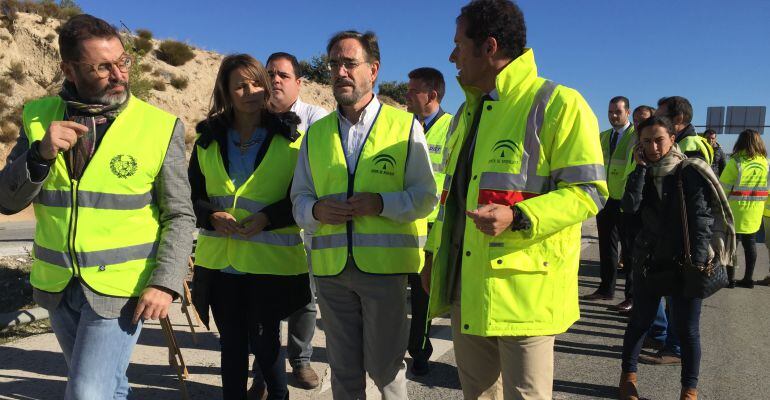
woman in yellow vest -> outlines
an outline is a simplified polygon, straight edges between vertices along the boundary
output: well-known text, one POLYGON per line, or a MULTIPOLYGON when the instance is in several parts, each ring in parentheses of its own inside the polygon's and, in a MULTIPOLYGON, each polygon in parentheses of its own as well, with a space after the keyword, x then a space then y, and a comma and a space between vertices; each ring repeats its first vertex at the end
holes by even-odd
POLYGON ((280 321, 309 302, 308 268, 299 229, 292 216, 288 193, 298 153, 300 135, 296 129, 299 119, 294 113, 272 114, 265 108, 271 93, 271 82, 263 65, 249 55, 240 54, 224 57, 219 70, 207 119, 197 125, 198 136, 190 162, 189 176, 199 233, 195 255, 194 302, 199 313, 208 327, 208 310, 210 306, 220 335, 223 399, 246 399, 250 348, 254 355, 267 384, 268 400, 282 400, 288 396, 284 354, 281 350, 279 333, 280 321))
POLYGON ((768 166, 766 149, 759 133, 755 130, 747 129, 740 134, 733 148, 733 153, 721 175, 720 179, 734 217, 736 237, 743 245, 746 263, 746 270, 742 281, 733 282, 736 264, 727 269, 730 280, 729 287, 739 286, 753 289, 754 284, 752 278, 757 256, 756 249, 756 235, 761 225, 764 206, 768 196, 768 166))

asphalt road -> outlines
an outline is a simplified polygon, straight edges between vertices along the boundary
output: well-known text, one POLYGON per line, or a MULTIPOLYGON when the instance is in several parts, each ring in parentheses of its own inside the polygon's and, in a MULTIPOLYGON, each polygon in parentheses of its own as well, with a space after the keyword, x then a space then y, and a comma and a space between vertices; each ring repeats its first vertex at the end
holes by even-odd
MULTIPOLYGON (((770 354, 767 350, 770 346, 770 287, 757 287, 753 289, 724 289, 705 301, 702 314, 701 331, 703 353, 699 388, 701 399, 768 399, 770 390, 770 354)), ((568 332, 557 337, 556 347, 554 399, 616 399, 616 387, 620 373, 620 353, 626 318, 606 309, 609 302, 581 302, 581 318, 568 332)), ((66 367, 53 334, 43 334, 0 346, 0 399, 60 399, 66 379, 66 367)), ((128 372, 136 399, 180 399, 176 378, 168 363, 164 337, 156 323, 147 323, 144 329, 128 372)), ((190 374, 187 384, 191 399, 220 399, 219 356, 216 330, 191 335, 176 305, 171 316, 190 374)), ((462 400, 447 319, 434 320, 433 340, 434 350, 432 369, 428 375, 419 378, 408 375, 408 391, 411 399, 462 400)), ((676 366, 656 366, 640 365, 640 393, 647 399, 678 399, 680 367, 676 366)), ((319 318, 312 366, 322 377, 322 386, 312 391, 291 387, 291 399, 331 399, 330 378, 326 355, 323 321, 319 318)), ((593 222, 588 222, 584 229, 584 246, 579 279, 581 294, 591 293, 598 285, 598 253, 593 222)), ((768 271, 768 257, 766 249, 760 244, 755 280, 764 277, 768 271)), ((367 392, 369 399, 378 399, 379 395, 370 382, 367 392)), ((618 296, 622 296, 622 279, 618 288, 618 296)))

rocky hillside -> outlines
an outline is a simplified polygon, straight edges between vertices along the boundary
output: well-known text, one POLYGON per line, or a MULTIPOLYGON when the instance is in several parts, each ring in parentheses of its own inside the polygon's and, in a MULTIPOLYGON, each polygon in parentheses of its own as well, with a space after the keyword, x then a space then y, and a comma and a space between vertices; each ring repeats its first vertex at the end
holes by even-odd
MULTIPOLYGON (((59 70, 58 37, 56 30, 62 21, 33 14, 19 13, 12 30, 8 30, 7 21, 0 29, 0 168, 4 166, 6 157, 15 140, 18 130, 21 106, 27 100, 57 93, 63 78, 59 70)), ((217 70, 223 56, 219 53, 192 48, 194 58, 180 66, 173 66, 159 59, 153 50, 141 59, 142 77, 153 83, 149 93, 147 101, 180 117, 187 128, 188 149, 194 137, 194 125, 206 115, 217 70), (171 84, 174 78, 187 79, 187 85, 180 89, 171 84)), ((301 94, 303 101, 332 109, 335 105, 330 86, 305 81, 301 94)), ((151 39, 154 50, 159 47, 160 41, 151 39)), ((382 99, 390 104, 395 103, 389 99, 382 99)))

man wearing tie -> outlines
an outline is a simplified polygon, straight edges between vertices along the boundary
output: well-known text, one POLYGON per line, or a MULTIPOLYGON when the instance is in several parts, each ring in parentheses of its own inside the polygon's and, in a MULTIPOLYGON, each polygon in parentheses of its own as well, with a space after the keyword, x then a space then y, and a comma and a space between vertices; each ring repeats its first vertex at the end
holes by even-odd
MULTIPOLYGON (((593 293, 582 297, 586 300, 610 300, 614 298, 615 287, 619 258, 618 248, 622 238, 624 239, 622 218, 620 203, 625 187, 625 172, 627 164, 633 160, 629 153, 637 141, 633 127, 629 121, 630 111, 630 106, 628 98, 621 96, 616 96, 609 101, 608 118, 612 128, 600 133, 600 139, 603 153, 609 193, 609 198, 604 208, 596 216, 599 241, 601 282, 599 288, 593 293)), ((616 307, 622 311, 631 311, 631 275, 630 248, 626 241, 622 239, 624 254, 624 265, 627 272, 627 279, 625 293, 625 301, 616 307)))

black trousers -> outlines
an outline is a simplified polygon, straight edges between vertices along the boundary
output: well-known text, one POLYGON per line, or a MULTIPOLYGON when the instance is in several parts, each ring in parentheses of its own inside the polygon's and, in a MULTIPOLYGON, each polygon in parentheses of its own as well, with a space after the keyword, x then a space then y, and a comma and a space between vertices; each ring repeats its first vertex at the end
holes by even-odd
POLYGON ((597 215, 597 227, 599 239, 600 265, 600 274, 601 282, 597 291, 601 294, 607 296, 614 296, 619 262, 619 247, 623 245, 623 262, 627 280, 624 292, 626 300, 632 297, 632 284, 633 278, 631 256, 632 243, 639 230, 634 224, 635 219, 622 213, 620 207, 620 201, 615 199, 608 199, 606 205, 597 215), (629 225, 627 230, 625 225, 629 225))
POLYGON ((258 364, 265 380, 270 400, 285 400, 288 395, 287 379, 285 369, 285 355, 281 348, 280 337, 280 319, 257 318, 259 314, 258 307, 271 307, 256 300, 254 280, 260 278, 252 275, 240 275, 224 273, 214 274, 211 291, 211 305, 212 313, 220 334, 222 388, 224 400, 246 400, 250 350, 254 352, 258 364))
POLYGON ((410 332, 408 346, 408 351, 413 360, 427 361, 432 354, 433 350, 429 335, 431 324, 427 317, 429 297, 422 288, 420 274, 410 274, 408 277, 408 283, 410 287, 411 297, 411 319, 410 332))
POLYGON ((755 268, 757 255, 756 246, 756 239, 757 233, 751 234, 736 234, 736 238, 743 246, 746 264, 746 269, 744 275, 743 280, 749 281, 753 279, 753 272, 755 268))

